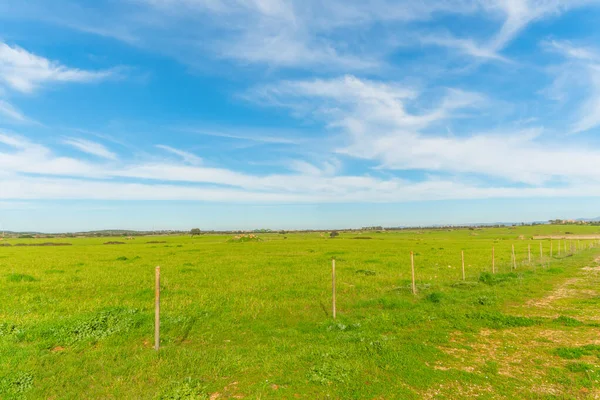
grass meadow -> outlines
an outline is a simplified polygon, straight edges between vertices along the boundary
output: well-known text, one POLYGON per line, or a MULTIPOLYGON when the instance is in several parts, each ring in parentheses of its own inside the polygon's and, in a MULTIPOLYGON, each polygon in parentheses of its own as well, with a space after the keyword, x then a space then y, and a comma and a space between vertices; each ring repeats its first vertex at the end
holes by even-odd
POLYGON ((345 233, 334 239, 315 233, 263 234, 260 241, 231 242, 231 236, 139 237, 133 240, 98 238, 49 239, 10 239, 0 250, 0 399, 138 398, 143 399, 213 399, 236 398, 259 399, 322 399, 519 398, 578 398, 598 394, 600 346, 573 339, 597 330, 600 324, 588 311, 600 306, 600 298, 593 288, 572 303, 545 307, 529 306, 534 299, 543 298, 565 282, 574 282, 582 267, 590 265, 600 251, 596 248, 565 255, 564 243, 554 240, 550 258, 550 240, 543 240, 543 259, 533 235, 554 234, 600 234, 600 227, 576 226, 536 226, 532 227, 345 233), (157 264, 161 267, 161 351, 153 350, 154 298, 154 275, 157 264), (331 258, 337 259, 337 320, 331 317, 331 258), (411 293, 410 251, 415 253, 417 296, 411 293), (46 247, 14 246, 44 241, 73 243, 69 246, 46 247), (515 245, 517 270, 511 270, 511 245, 515 245), (465 252, 466 281, 462 281, 461 250, 465 252), (549 339, 547 332, 562 332, 565 339, 549 339), (497 274, 492 274, 492 245, 495 249, 497 274), (127 242, 118 246, 102 244, 114 240, 127 242), (532 248, 533 263, 528 263, 528 245, 532 248), (530 350, 514 360, 508 356, 530 350), (497 344, 498 352, 484 353, 497 344))

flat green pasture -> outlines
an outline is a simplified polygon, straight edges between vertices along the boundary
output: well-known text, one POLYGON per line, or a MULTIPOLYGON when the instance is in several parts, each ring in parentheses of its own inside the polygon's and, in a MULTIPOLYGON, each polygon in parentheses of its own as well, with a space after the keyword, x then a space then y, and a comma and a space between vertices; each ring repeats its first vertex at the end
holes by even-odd
MULTIPOLYGON (((3 240, 12 246, 0 246, 0 398, 63 399, 90 398, 188 399, 193 398, 418 399, 426 396, 448 398, 470 397, 463 389, 470 386, 484 398, 538 398, 539 392, 527 390, 519 378, 494 373, 495 369, 439 368, 440 363, 455 361, 444 348, 453 343, 457 334, 469 336, 485 330, 554 326, 555 316, 530 317, 509 311, 547 293, 594 259, 599 247, 570 254, 564 252, 565 241, 530 241, 532 235, 557 234, 600 234, 600 227, 576 226, 537 226, 533 227, 345 233, 334 239, 317 233, 259 234, 261 241, 231 242, 231 236, 106 238, 20 239, 3 240), (161 266, 162 349, 153 351, 154 266, 161 266), (336 258, 338 319, 331 318, 331 259, 336 258), (410 251, 414 252, 418 295, 410 293, 410 251), (441 389, 458 382, 464 382, 459 397, 441 389), (72 246, 14 246, 42 242, 67 242, 72 246), (466 280, 462 282, 461 251, 465 253, 466 280), (516 252, 517 269, 512 269, 512 245, 516 252), (492 246, 495 252, 496 274, 492 273, 492 246), (534 260, 529 264, 528 246, 534 260), (117 240, 126 244, 103 244, 117 240)), ((564 376, 555 380, 559 388, 571 386, 578 373, 566 370, 564 376)), ((581 240, 578 245, 583 249, 594 242, 581 240)))

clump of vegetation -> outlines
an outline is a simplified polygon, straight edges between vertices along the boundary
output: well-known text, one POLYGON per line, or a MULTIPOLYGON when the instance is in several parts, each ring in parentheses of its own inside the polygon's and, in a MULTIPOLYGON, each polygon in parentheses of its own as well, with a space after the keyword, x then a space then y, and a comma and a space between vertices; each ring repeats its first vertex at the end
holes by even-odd
POLYGON ((600 345, 585 345, 587 346, 575 347, 560 347, 555 349, 554 353, 560 357, 564 359, 578 359, 584 356, 590 356, 595 355, 600 357, 600 345))
POLYGON ((594 368, 592 365, 584 363, 574 362, 576 363, 571 363, 567 364, 565 368, 571 372, 576 373, 583 373, 594 370, 594 368))
POLYGON ((122 331, 126 331, 132 328, 135 321, 134 317, 139 311, 135 309, 124 309, 116 308, 101 311, 91 316, 76 323, 68 328, 65 333, 69 334, 71 340, 78 341, 89 339, 98 340, 122 331))
POLYGON ((582 357, 586 354, 581 348, 574 348, 563 347, 555 349, 555 354, 564 359, 578 359, 582 357))
POLYGON ((361 274, 367 276, 372 276, 376 275, 376 271, 368 270, 361 269, 356 271, 357 274, 361 274))
POLYGON ((11 273, 13 274, 8 274, 7 279, 10 282, 32 282, 37 281, 37 279, 30 275, 17 273, 11 273))
POLYGON ((452 284, 452 287, 463 289, 473 289, 477 287, 478 286, 478 282, 474 281, 459 281, 452 284))
POLYGON ((480 296, 476 299, 475 304, 483 306, 495 305, 495 299, 489 296, 482 295, 484 296, 480 296))
POLYGON ((237 235, 232 238, 229 239, 228 242, 233 243, 237 243, 256 242, 261 242, 262 240, 261 238, 253 234, 249 234, 245 235, 237 235))
POLYGON ((496 274, 492 274, 488 272, 482 272, 479 278, 479 282, 492 286, 497 285, 501 283, 513 280, 518 278, 518 275, 516 273, 496 274))
POLYGON ((104 245, 122 245, 126 244, 124 242, 116 241, 107 241, 109 242, 105 242, 104 245))
POLYGON ((5 337, 9 336, 16 335, 22 332, 16 325, 7 323, 0 323, 0 337, 5 337))
POLYGON ((125 256, 121 256, 116 259, 118 261, 126 261, 129 259, 125 256))
POLYGON ((474 320, 486 327, 494 329, 499 329, 521 327, 528 327, 541 324, 542 320, 527 317, 507 315, 499 312, 478 312, 465 315, 469 319, 474 320))
POLYGON ((570 317, 562 316, 560 316, 554 320, 554 323, 565 326, 576 327, 585 325, 584 323, 580 321, 570 317))
POLYGON ((202 381, 190 378, 186 378, 183 382, 172 384, 163 394, 158 397, 161 400, 187 400, 196 399, 200 400, 205 399, 209 399, 206 389, 202 381))
POLYGON ((426 300, 432 303, 440 303, 444 297, 444 296, 442 293, 438 292, 432 292, 425 297, 426 300))
POLYGON ((37 247, 56 246, 72 246, 72 244, 70 243, 58 242, 46 242, 42 243, 18 243, 13 246, 18 247, 37 247))
POLYGON ((339 236, 340 235, 337 231, 333 231, 329 234, 330 238, 334 238, 339 236))
POLYGON ((24 394, 28 391, 33 387, 34 379, 33 375, 29 373, 23 372, 18 372, 9 375, 5 377, 0 378, 0 397, 8 399, 15 398, 23 398, 24 394))

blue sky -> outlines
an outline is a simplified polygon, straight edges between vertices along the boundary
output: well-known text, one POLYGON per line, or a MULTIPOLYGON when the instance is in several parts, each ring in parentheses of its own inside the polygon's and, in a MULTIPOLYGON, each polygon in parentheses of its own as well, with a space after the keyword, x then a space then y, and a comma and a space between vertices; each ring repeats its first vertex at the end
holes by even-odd
POLYGON ((28 1, 0 0, 0 229, 55 231, 118 228, 147 229, 187 229, 314 228, 500 221, 521 221, 600 216, 600 43, 599 0, 485 0, 406 1, 180 0, 28 1))

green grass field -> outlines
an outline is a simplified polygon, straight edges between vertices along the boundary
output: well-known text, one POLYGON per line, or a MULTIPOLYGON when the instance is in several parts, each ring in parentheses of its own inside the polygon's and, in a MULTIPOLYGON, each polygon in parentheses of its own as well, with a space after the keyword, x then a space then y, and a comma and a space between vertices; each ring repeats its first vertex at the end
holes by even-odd
MULTIPOLYGON (((554 257, 550 257, 550 240, 542 241, 544 256, 540 261, 539 241, 528 240, 534 234, 600 234, 599 227, 573 226, 538 226, 534 227, 346 233, 333 240, 318 233, 260 234, 261 241, 232 242, 230 236, 109 238, 78 239, 13 239, 0 249, 0 398, 63 399, 90 398, 190 399, 247 398, 315 399, 526 398, 598 398, 600 391, 599 293, 596 284, 600 282, 594 261, 600 249, 583 250, 573 255, 564 254, 564 242, 552 241, 554 257), (161 266, 161 351, 153 350, 154 302, 154 267, 161 266), (331 314, 331 257, 336 258, 338 318, 333 322, 331 314), (417 295, 410 293, 410 250, 415 252, 417 295), (49 247, 13 246, 43 241, 66 242, 73 246, 49 247), (517 269, 511 270, 511 245, 515 245, 517 269), (466 280, 462 281, 461 250, 465 250, 466 280), (495 249, 497 274, 492 274, 492 245, 495 249), (531 245, 534 262, 529 264, 527 246, 531 245), (103 245, 116 239, 127 243, 122 245, 103 245)), ((580 241, 582 248, 593 241, 580 241)))

